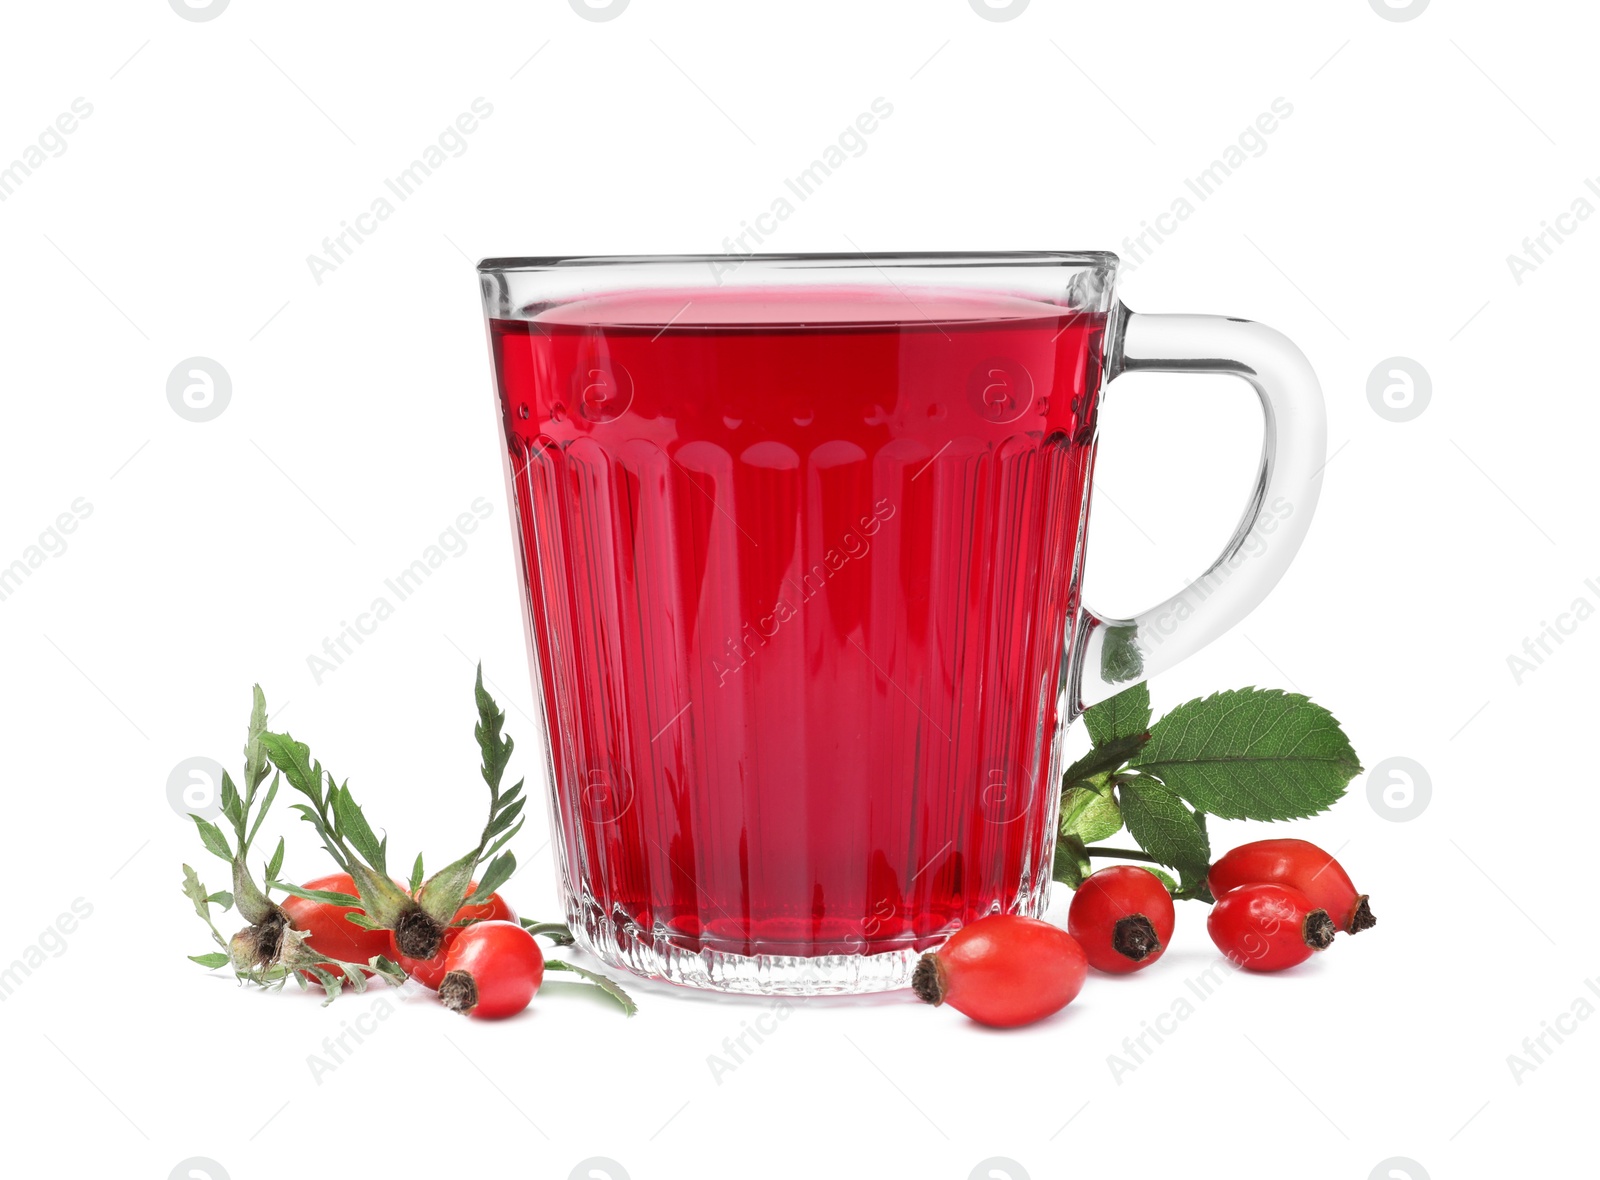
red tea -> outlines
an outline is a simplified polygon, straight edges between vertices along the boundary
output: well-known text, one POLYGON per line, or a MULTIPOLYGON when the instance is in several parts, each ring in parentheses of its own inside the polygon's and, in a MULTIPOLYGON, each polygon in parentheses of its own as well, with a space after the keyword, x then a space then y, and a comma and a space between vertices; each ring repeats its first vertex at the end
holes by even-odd
POLYGON ((575 914, 592 941, 648 972, 650 955, 867 955, 922 950, 981 914, 1034 908, 1048 879, 1057 793, 1051 747, 1062 717, 1067 620, 1075 618, 1105 318, 1008 297, 840 290, 757 297, 697 291, 568 303, 534 320, 494 319, 491 327, 554 773, 557 823, 575 914))

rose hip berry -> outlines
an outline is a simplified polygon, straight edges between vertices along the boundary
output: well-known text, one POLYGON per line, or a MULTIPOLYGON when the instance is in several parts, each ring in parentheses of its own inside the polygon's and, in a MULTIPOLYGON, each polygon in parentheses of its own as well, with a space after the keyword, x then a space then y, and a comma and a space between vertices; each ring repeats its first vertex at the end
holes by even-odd
POLYGON ((1340 930, 1354 934, 1372 927, 1376 920, 1370 909, 1368 896, 1357 891, 1347 873, 1335 858, 1316 845, 1300 839, 1272 839, 1250 843, 1234 849, 1217 861, 1210 870, 1208 884, 1213 896, 1218 897, 1246 883, 1277 882, 1299 890, 1314 906, 1325 910, 1340 930))
POLYGON ((446 972, 438 987, 439 1000, 452 1011, 480 1018, 495 1019, 513 1015, 526 1008, 542 982, 545 961, 533 935, 516 922, 488 921, 466 926, 453 941, 446 957, 446 972))
POLYGON ((1252 971, 1272 972, 1295 966, 1332 943, 1336 926, 1325 910, 1314 906, 1303 893, 1289 886, 1274 883, 1245 884, 1223 895, 1212 908, 1206 925, 1215 945, 1236 965, 1252 971))
MULTIPOLYGON (((283 900, 281 907, 293 928, 307 933, 306 946, 321 954, 350 963, 366 964, 375 956, 392 956, 389 933, 382 930, 367 930, 345 919, 347 914, 361 912, 358 907, 347 907, 290 896, 283 900)), ((307 890, 356 894, 356 885, 349 874, 334 874, 306 882, 304 886, 307 890)), ((321 963, 320 968, 338 978, 342 973, 335 963, 321 963)), ((309 968, 300 972, 308 980, 315 979, 309 968)), ((369 978, 373 972, 363 971, 369 978)))
POLYGON ((1175 922, 1174 904, 1166 888, 1152 872, 1135 866, 1121 865, 1098 870, 1088 877, 1073 895, 1069 912, 1068 931, 1080 944, 1090 966, 1109 973, 1130 973, 1152 964, 1162 955, 1171 938, 1175 922))
POLYGON ((939 950, 923 955, 913 975, 912 988, 919 999, 936 1006, 946 1003, 981 1024, 1004 1028, 1025 1025, 1051 1015, 1069 1004, 1079 993, 1088 971, 1084 951, 1069 933, 1049 923, 1029 917, 997 914, 979 919, 958 931, 939 950))
POLYGON ((477 883, 473 882, 466 900, 452 918, 451 926, 444 931, 441 948, 431 959, 416 959, 400 955, 390 934, 390 949, 384 952, 397 961, 408 976, 431 990, 438 990, 446 971, 445 964, 450 948, 465 927, 457 925, 464 922, 475 923, 485 921, 517 921, 517 915, 499 893, 491 893, 487 899, 479 901, 476 896, 477 883))

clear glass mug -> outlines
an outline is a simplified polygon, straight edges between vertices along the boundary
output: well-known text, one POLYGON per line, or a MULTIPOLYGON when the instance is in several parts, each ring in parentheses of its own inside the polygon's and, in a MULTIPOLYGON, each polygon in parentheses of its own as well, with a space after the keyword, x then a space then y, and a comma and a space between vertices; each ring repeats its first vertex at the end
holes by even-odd
POLYGON ((1111 253, 489 259, 480 264, 524 596, 529 656, 547 733, 554 841, 568 919, 578 942, 609 964, 676 983, 724 991, 797 994, 863 992, 906 987, 919 954, 988 912, 1039 914, 1048 902, 1066 726, 1087 706, 1180 660, 1244 617, 1278 580, 1309 527, 1327 442, 1320 390, 1306 358, 1277 331, 1238 318, 1131 313, 1114 298, 1117 259, 1111 253), (1105 618, 1079 603, 1099 404, 1106 381, 1134 370, 1233 373, 1253 386, 1266 412, 1259 476, 1236 532, 1211 568, 1181 593, 1131 619, 1105 618))

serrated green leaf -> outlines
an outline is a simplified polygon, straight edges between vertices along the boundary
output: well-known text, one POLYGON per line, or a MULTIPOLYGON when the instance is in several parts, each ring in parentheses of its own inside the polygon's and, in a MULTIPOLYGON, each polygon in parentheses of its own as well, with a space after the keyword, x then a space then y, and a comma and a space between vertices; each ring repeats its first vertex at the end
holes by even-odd
POLYGON ((1063 774, 1063 785, 1067 787, 1086 782, 1098 775, 1104 775, 1120 769, 1141 750, 1148 740, 1148 733, 1142 732, 1114 739, 1103 745, 1097 745, 1076 761, 1063 774))
POLYGON ((191 818, 195 823, 205 848, 223 860, 232 863, 233 855, 220 829, 214 824, 197 815, 191 814, 191 818))
POLYGON ((1089 857, 1082 840, 1076 836, 1068 835, 1058 838, 1055 849, 1053 868, 1053 879, 1076 890, 1092 871, 1089 857))
POLYGON ((222 952, 211 952, 203 954, 187 956, 190 960, 208 969, 216 969, 228 965, 230 961, 230 956, 222 952))
POLYGON ((415 894, 424 879, 424 867, 423 854, 419 852, 413 866, 408 884, 410 893, 415 894))
POLYGON ((1146 733, 1151 726, 1151 707, 1147 682, 1142 681, 1089 708, 1082 716, 1094 745, 1101 746, 1118 739, 1146 733))
POLYGON ((363 859, 378 873, 385 873, 385 849, 368 823, 361 809, 355 802, 346 784, 330 789, 330 803, 339 832, 363 859))
POLYGON ((1143 849, 1161 863, 1182 870, 1206 872, 1210 861, 1209 843, 1203 827, 1175 793, 1154 780, 1142 776, 1120 783, 1119 790, 1122 814, 1129 832, 1143 849))
POLYGON ((505 715, 484 687, 481 662, 477 669, 475 688, 475 700, 479 716, 474 732, 482 757, 482 777, 493 793, 497 793, 502 776, 515 746, 510 738, 501 736, 505 715))
POLYGON ((281 869, 285 852, 284 840, 281 836, 274 852, 267 862, 263 880, 273 881, 281 869))
POLYGON ((194 904, 202 916, 207 916, 206 908, 208 892, 197 876, 196 872, 191 866, 183 864, 183 892, 194 904))
POLYGON ((1123 821, 1119 807, 1114 797, 1086 786, 1070 787, 1063 792, 1061 806, 1060 835, 1075 835, 1086 844, 1105 839, 1122 829, 1123 821))
POLYGON ((323 802, 322 787, 323 772, 320 763, 312 762, 308 745, 296 741, 288 734, 262 733, 260 740, 268 756, 294 789, 307 796, 320 808, 323 802))
POLYGON ((638 1010, 636 1004, 622 987, 608 977, 601 974, 578 966, 566 961, 552 958, 546 961, 545 966, 547 970, 565 971, 576 974, 596 986, 605 994, 618 1003, 627 1017, 633 1016, 638 1010))
POLYGON ((1328 808, 1344 794, 1346 784, 1363 768, 1334 716, 1301 694, 1249 688, 1222 692, 1178 706, 1152 727, 1150 740, 1131 762, 1141 771, 1155 776, 1201 811, 1229 819, 1283 820, 1310 816, 1328 808))

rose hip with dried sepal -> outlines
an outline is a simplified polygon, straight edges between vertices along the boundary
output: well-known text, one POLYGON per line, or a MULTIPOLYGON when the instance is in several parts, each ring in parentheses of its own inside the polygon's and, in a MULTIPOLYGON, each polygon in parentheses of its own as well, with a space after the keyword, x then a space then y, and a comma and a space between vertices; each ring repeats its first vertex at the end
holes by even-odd
POLYGON ((1299 964, 1333 943, 1335 926, 1326 910, 1314 907, 1302 892, 1274 882, 1242 885, 1222 896, 1212 908, 1206 926, 1216 946, 1237 966, 1256 972, 1275 972, 1299 964))
POLYGON ((453 1011, 483 1019, 495 1019, 514 1015, 526 1008, 542 982, 545 961, 533 935, 516 922, 484 921, 463 928, 450 947, 445 960, 446 971, 437 991, 441 1002, 453 1011))
POLYGON ((1305 895, 1314 907, 1326 910, 1338 929, 1354 935, 1376 924, 1367 895, 1358 892, 1343 867, 1332 855, 1308 841, 1286 838, 1257 841, 1231 850, 1211 867, 1207 883, 1214 897, 1220 898, 1230 891, 1245 884, 1273 882, 1292 887, 1305 895))
POLYGON ((1090 966, 1109 973, 1124 974, 1145 968, 1161 957, 1170 941, 1175 926, 1175 911, 1171 896, 1161 881, 1150 870, 1130 865, 1115 865, 1092 873, 1074 893, 1069 912, 1068 931, 1080 944, 1090 966))
POLYGON ((1077 941, 1066 931, 1045 921, 1022 916, 997 914, 982 918, 958 930, 939 950, 923 955, 913 975, 912 988, 920 999, 936 1006, 947 1003, 977 1022, 1002 1029, 1036 1022, 1064 1008, 1080 992, 1087 973, 1087 960, 1077 941))

